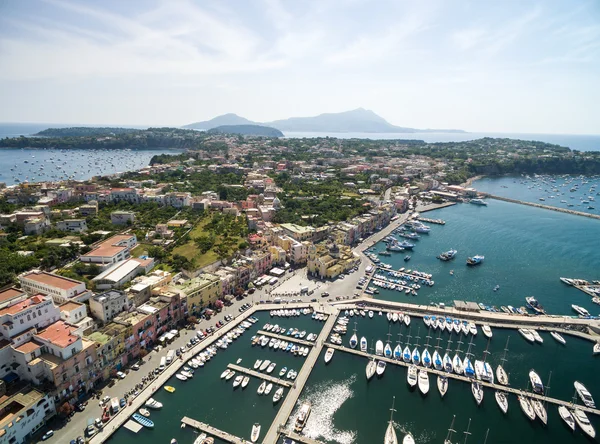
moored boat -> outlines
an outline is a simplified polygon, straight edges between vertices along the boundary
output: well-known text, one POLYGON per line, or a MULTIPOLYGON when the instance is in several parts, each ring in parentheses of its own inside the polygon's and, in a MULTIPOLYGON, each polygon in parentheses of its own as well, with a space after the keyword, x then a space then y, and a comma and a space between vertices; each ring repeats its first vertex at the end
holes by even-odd
POLYGON ((332 358, 335 351, 336 350, 332 348, 328 348, 325 354, 324 359, 324 360, 326 364, 330 362, 332 358))
POLYGON ((437 384, 438 390, 442 398, 444 397, 447 391, 448 387, 448 379, 446 376, 438 375, 437 378, 437 384))
POLYGON ((535 411, 529 400, 529 399, 524 396, 518 396, 518 401, 519 399, 520 406, 523 412, 529 419, 533 421, 533 419, 534 421, 536 416, 535 411))
POLYGON ((559 414, 560 416, 568 427, 573 431, 575 430, 575 419, 574 417, 571 413, 566 407, 562 405, 558 407, 559 414))
POLYGON ((501 410, 504 414, 506 414, 508 410, 508 400, 506 395, 505 392, 499 390, 495 390, 495 398, 498 405, 501 410))
POLYGON ((145 402, 145 406, 151 409, 159 409, 163 407, 163 404, 159 402, 152 398, 150 398, 145 402))
POLYGON ((562 335, 561 335, 557 332, 551 331, 550 334, 555 340, 563 345, 566 345, 566 341, 562 335))
POLYGON ((542 402, 538 399, 532 399, 530 400, 532 407, 533 407, 536 414, 536 415, 544 425, 547 425, 547 412, 542 402))
POLYGON ((581 382, 575 380, 574 385, 574 386, 578 395, 586 407, 593 408, 595 408, 595 402, 589 391, 587 389, 581 382))
POLYGON ((391 413, 389 423, 388 421, 388 426, 386 430, 384 441, 384 444, 398 444, 398 442, 395 430, 393 424, 393 414, 396 410, 394 409, 395 397, 393 397, 393 402, 391 410, 390 408, 391 413))
POLYGON ((594 427, 590 422, 586 414, 582 410, 575 408, 572 412, 576 422, 585 434, 594 439, 596 434, 594 427))
POLYGON ((374 359, 370 359, 366 367, 366 374, 367 380, 370 380, 376 372, 377 364, 374 359))
POLYGON ((532 343, 535 342, 535 338, 531 331, 528 329, 519 328, 518 330, 519 332, 527 341, 532 343))
POLYGON ((151 420, 143 416, 138 413, 134 413, 132 416, 132 420, 133 419, 140 424, 145 427, 149 428, 153 428, 155 423, 151 420))
POLYGON ((483 333, 486 337, 491 339, 493 335, 490 325, 485 324, 483 325, 482 326, 482 331, 483 333))
POLYGON ((386 367, 386 362, 384 361, 378 361, 376 367, 376 372, 378 376, 382 376, 385 371, 386 367))
POLYGON ((408 366, 407 377, 407 381, 410 386, 413 387, 417 384, 418 376, 418 370, 416 366, 412 364, 408 366))
POLYGON ((418 383, 419 389, 424 396, 428 393, 430 387, 429 380, 429 376, 426 370, 420 370, 418 374, 418 383))
POLYGON ((277 403, 282 398, 284 389, 282 388, 284 387, 281 387, 277 389, 273 397, 273 403, 277 403))
POLYGON ((251 437, 251 442, 256 442, 258 439, 260 434, 261 428, 260 424, 256 423, 252 426, 251 437))
POLYGON ((477 405, 479 405, 482 403, 484 395, 483 389, 480 383, 475 381, 473 381, 471 385, 472 391, 472 393, 476 401, 477 405))
POLYGON ((531 369, 529 373, 529 377, 531 384, 532 388, 535 393, 542 394, 544 393, 544 387, 541 379, 537 373, 532 369, 531 369))

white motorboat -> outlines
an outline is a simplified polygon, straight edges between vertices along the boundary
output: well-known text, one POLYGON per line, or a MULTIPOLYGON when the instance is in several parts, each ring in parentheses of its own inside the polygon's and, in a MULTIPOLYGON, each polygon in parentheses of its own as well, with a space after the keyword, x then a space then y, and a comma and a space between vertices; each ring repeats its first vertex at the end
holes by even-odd
POLYGON ((392 320, 392 313, 390 312, 389 311, 386 315, 388 321, 391 322, 392 320))
POLYGON ((519 332, 527 341, 532 343, 535 342, 535 338, 531 331, 528 329, 519 328, 518 330, 519 332))
POLYGON ((374 313, 372 312, 374 311, 369 310, 368 314, 369 318, 373 318, 374 313))
POLYGON ((572 309, 576 312, 581 316, 584 317, 589 317, 590 315, 590 313, 584 308, 580 306, 573 304, 572 305, 572 309))
POLYGON ((376 371, 377 365, 375 360, 374 359, 370 359, 366 367, 366 376, 368 381, 372 378, 376 371))
POLYGON ((558 407, 559 414, 567 426, 573 431, 575 430, 575 426, 576 426, 574 417, 571 413, 566 407, 562 405, 558 407))
POLYGON ((179 373, 175 375, 177 379, 181 380, 182 381, 187 381, 188 378, 180 373, 179 373))
MULTIPOLYGON (((473 336, 476 336, 478 331, 477 328, 476 324, 472 322, 468 323, 469 331, 473 336)), ((488 337, 491 337, 491 328, 490 331, 490 336, 488 337)))
POLYGON ((529 419, 533 421, 533 419, 534 421, 536 416, 535 411, 529 400, 529 399, 524 396, 518 396, 518 398, 521 408, 523 412, 529 419))
POLYGON ((537 331, 538 330, 532 329, 530 329, 531 334, 534 336, 534 340, 539 343, 543 343, 544 342, 543 339, 537 331))
POLYGON ((145 402, 145 406, 151 409, 161 409, 163 406, 163 404, 159 402, 152 398, 150 398, 145 402))
POLYGON ((382 356, 383 355, 383 351, 384 347, 383 342, 380 340, 379 339, 376 343, 376 355, 382 356))
POLYGON ((277 403, 282 398, 284 389, 282 388, 284 387, 281 387, 277 389, 273 397, 273 403, 277 403))
POLYGON ((593 354, 595 355, 600 354, 600 343, 595 343, 593 347, 593 354))
POLYGON ((311 403, 306 402, 301 405, 295 424, 294 429, 296 433, 300 433, 303 429, 305 427, 306 423, 311 411, 311 403))
POLYGON ((572 412, 576 422, 585 434, 594 439, 596 434, 594 427, 590 422, 586 414, 581 410, 576 408, 572 412))
POLYGON ((533 399, 530 400, 532 407, 533 407, 536 414, 536 415, 544 425, 547 425, 547 412, 543 404, 540 400, 531 398, 533 399))
POLYGON ((378 376, 380 376, 385 372, 386 366, 386 362, 384 361, 378 361, 377 363, 376 372, 378 376))
POLYGON ((412 364, 408 366, 407 379, 408 384, 412 387, 413 387, 417 384, 418 378, 418 370, 416 365, 412 364))
POLYGON ((493 335, 492 330, 490 326, 486 324, 482 325, 482 331, 483 333, 486 337, 491 339, 493 335))
MULTIPOLYGON (((205 443, 207 438, 207 434, 206 433, 202 433, 194 440, 193 444, 203 444, 205 443)), ((177 440, 173 439, 171 440, 171 444, 177 444, 177 440)))
POLYGON ((587 407, 591 408, 595 408, 595 403, 593 398, 590 393, 587 389, 581 382, 575 380, 574 385, 578 395, 585 405, 587 407))
POLYGON ((259 386, 257 390, 257 392, 259 395, 263 395, 267 384, 266 381, 263 381, 259 386))
POLYGON ((419 389, 424 396, 428 393, 430 387, 429 378, 428 374, 426 370, 420 370, 418 374, 418 383, 419 389))
POLYGON ((408 433, 403 439, 402 444, 415 444, 415 441, 412 435, 413 434, 408 433))
POLYGON ((367 345, 367 340, 363 335, 360 340, 360 349, 362 352, 366 352, 368 344, 367 345))
POLYGON ((256 423, 252 426, 251 438, 251 442, 257 442, 258 439, 260 434, 261 428, 260 424, 256 423))
POLYGON ((404 314, 404 324, 408 327, 410 325, 411 319, 409 315, 408 314, 404 314))
POLYGON ((245 376, 242 381, 241 385, 242 389, 247 387, 248 383, 249 385, 250 378, 247 376, 245 376))
POLYGON ((442 398, 444 397, 447 391, 448 387, 448 379, 446 376, 438 375, 437 378, 437 384, 438 390, 442 398))
POLYGON ((273 385, 274 384, 270 383, 265 387, 264 394, 265 395, 269 395, 273 387, 273 385))
POLYGON ((233 388, 237 388, 240 384, 241 385, 243 379, 243 375, 238 375, 234 380, 233 384, 233 388))
POLYGON ((476 401, 477 405, 480 405, 483 400, 484 394, 483 389, 480 383, 475 381, 473 381, 471 385, 472 391, 472 393, 476 401))
POLYGON ((501 410, 504 414, 506 414, 508 410, 508 400, 506 394, 502 391, 498 390, 496 391, 495 392, 495 398, 498 405, 501 410))
POLYGON ((272 362, 268 367, 266 371, 268 374, 272 373, 272 372, 275 368, 276 367, 276 363, 274 362, 272 362))
POLYGON ((334 354, 335 350, 336 349, 331 348, 327 348, 327 350, 324 357, 324 360, 326 364, 330 362, 334 354))
POLYGON ((393 323, 398 322, 398 313, 394 312, 392 315, 392 321, 395 322, 393 323))
POLYGON ((264 371, 270 366, 271 362, 270 360, 264 360, 260 366, 259 369, 260 371, 264 371))
POLYGON ((535 393, 542 394, 544 393, 544 387, 541 379, 537 373, 532 369, 529 373, 530 383, 531 381, 532 388, 535 393))
POLYGON ((390 418, 386 431, 384 440, 384 444, 398 444, 398 442, 397 438, 393 424, 393 413, 395 412, 394 405, 395 401, 395 397, 393 397, 393 401, 392 408, 389 410, 391 411, 390 418))
POLYGON ((566 345, 566 341, 562 335, 561 335, 557 332, 552 331, 550 334, 555 340, 563 345, 566 345))
POLYGON ((230 372, 230 371, 231 370, 227 369, 221 373, 220 378, 223 379, 227 377, 230 372))

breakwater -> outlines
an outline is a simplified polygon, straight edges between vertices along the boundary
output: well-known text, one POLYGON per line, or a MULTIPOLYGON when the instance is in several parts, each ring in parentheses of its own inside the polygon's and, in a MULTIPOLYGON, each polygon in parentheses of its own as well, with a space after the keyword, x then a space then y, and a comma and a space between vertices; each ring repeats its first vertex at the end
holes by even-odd
POLYGON ((594 219, 600 220, 600 215, 592 214, 584 212, 562 208, 546 205, 530 202, 509 198, 495 195, 487 193, 480 192, 479 194, 485 197, 512 203, 520 204, 543 209, 550 210, 567 214, 582 216, 594 219))

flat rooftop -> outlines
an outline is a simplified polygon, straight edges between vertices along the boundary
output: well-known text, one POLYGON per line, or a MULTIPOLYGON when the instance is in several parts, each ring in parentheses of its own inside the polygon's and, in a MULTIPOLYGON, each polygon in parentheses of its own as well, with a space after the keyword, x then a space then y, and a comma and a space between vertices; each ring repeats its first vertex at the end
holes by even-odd
POLYGON ((36 271, 23 275, 23 279, 27 279, 48 286, 59 288, 63 290, 69 290, 85 283, 79 281, 61 276, 39 271, 40 272, 36 271))

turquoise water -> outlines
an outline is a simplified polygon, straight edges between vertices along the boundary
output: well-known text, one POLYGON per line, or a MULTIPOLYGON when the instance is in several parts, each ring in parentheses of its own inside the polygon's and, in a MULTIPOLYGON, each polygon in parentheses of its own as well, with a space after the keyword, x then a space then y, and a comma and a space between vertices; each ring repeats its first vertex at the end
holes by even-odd
POLYGON ((565 176, 513 176, 490 178, 484 178, 473 183, 473 187, 480 191, 486 192, 495 195, 567 209, 600 215, 600 177, 596 176, 565 176))
MULTIPOLYGON (((590 279, 600 279, 600 251, 599 247, 600 231, 600 221, 536 208, 489 199, 487 208, 466 203, 426 213, 429 218, 443 218, 447 225, 428 224, 431 228, 430 234, 423 234, 411 254, 412 258, 407 264, 403 260, 405 254, 397 253, 390 257, 381 257, 383 262, 391 264, 394 268, 407 267, 433 274, 435 285, 430 288, 422 288, 416 297, 394 291, 380 289, 379 299, 426 304, 433 302, 450 303, 454 300, 466 300, 499 306, 503 305, 524 306, 526 296, 534 295, 550 314, 575 315, 571 308, 571 304, 581 305, 594 314, 600 313, 600 308, 591 302, 591 298, 582 292, 564 284, 558 278, 562 276, 590 279), (445 262, 438 260, 435 256, 452 248, 459 251, 454 261, 445 262), (466 267, 466 258, 478 254, 485 255, 485 260, 479 267, 466 267), (492 290, 497 284, 501 287, 496 293, 492 290), (454 276, 450 275, 450 270, 454 270, 454 276)), ((377 251, 384 249, 384 243, 377 245, 377 251)))

